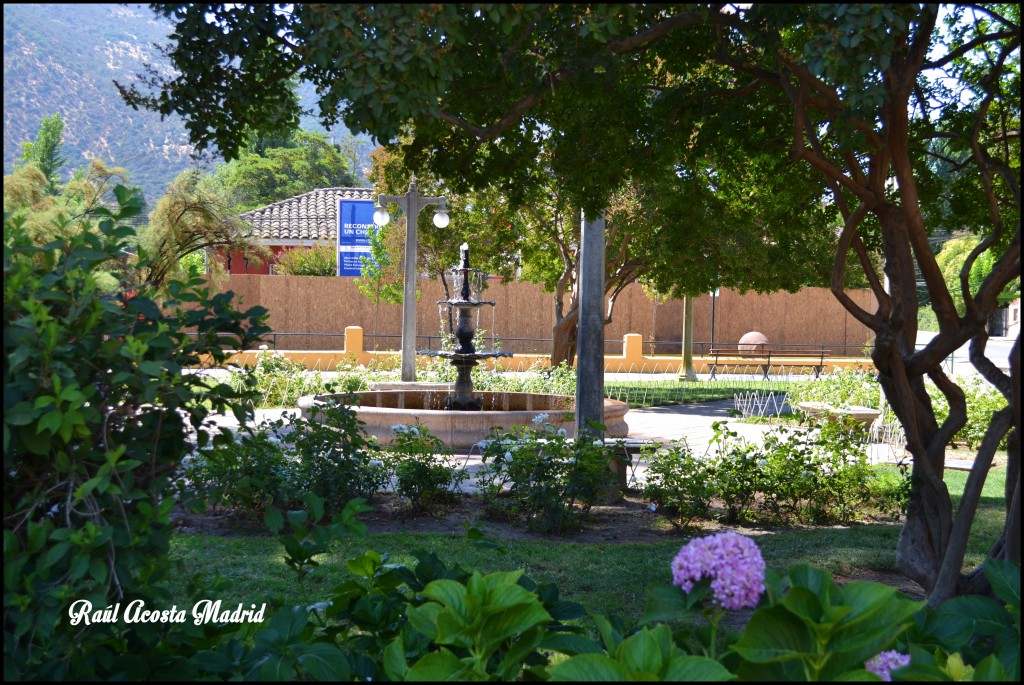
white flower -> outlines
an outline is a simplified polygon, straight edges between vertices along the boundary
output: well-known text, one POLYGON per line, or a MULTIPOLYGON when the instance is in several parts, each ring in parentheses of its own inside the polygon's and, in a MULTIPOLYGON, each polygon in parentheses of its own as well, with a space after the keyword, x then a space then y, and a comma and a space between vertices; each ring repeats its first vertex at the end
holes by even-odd
POLYGON ((566 430, 563 428, 559 428, 557 432, 559 436, 564 437, 566 436, 566 430))
POLYGON ((369 466, 372 467, 381 467, 383 466, 383 462, 381 460, 371 459, 369 462, 369 466))
POLYGON ((544 422, 549 418, 549 414, 541 413, 534 417, 533 422, 536 425, 540 425, 544 422))
POLYGON ((504 455, 504 461, 511 463, 513 459, 513 457, 511 451, 506 451, 504 455))
POLYGON ((307 607, 307 612, 314 611, 323 611, 334 604, 332 601, 323 601, 311 605, 307 607))
POLYGON ((604 446, 604 442, 600 439, 597 439, 593 441, 593 445, 602 447, 604 446))
POLYGON ((261 350, 267 350, 269 345, 263 344, 261 345, 260 345, 258 349, 261 350))
POLYGON ((400 424, 396 424, 391 426, 392 431, 396 434, 401 434, 407 432, 408 428, 406 425, 400 424))

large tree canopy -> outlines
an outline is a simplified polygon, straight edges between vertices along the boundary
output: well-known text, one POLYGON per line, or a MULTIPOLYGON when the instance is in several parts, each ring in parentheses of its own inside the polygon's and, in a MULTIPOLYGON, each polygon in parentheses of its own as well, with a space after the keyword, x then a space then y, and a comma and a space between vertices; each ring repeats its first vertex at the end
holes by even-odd
MULTIPOLYGON (((657 176, 649 169, 646 181, 628 182, 609 198, 606 214, 605 324, 612 322, 617 296, 630 284, 641 279, 666 293, 697 294, 711 283, 744 291, 796 290, 807 285, 827 286, 836 240, 836 211, 823 203, 809 173, 785 175, 793 164, 763 152, 740 155, 742 142, 737 135, 736 147, 721 158, 699 148, 657 176)), ((462 241, 471 244, 474 265, 508 278, 519 270, 521 278, 542 284, 553 295, 554 315, 551 363, 574 362, 579 303, 578 267, 581 213, 562 191, 562 184, 542 152, 520 205, 494 187, 456 194, 431 175, 416 177, 420 192, 448 196, 452 225, 438 230, 428 221, 420 221, 418 235, 419 271, 440 279, 457 260, 462 241)), ((374 289, 399 294, 402 275, 399 268, 404 247, 404 223, 387 225, 374 240, 376 264, 363 269, 374 289)), ((381 193, 402 194, 410 179, 402 151, 411 145, 407 138, 403 144, 377 149, 371 176, 381 193)))
MULTIPOLYGON (((151 93, 125 89, 128 102, 183 115, 198 146, 214 143, 229 156, 237 150, 243 124, 287 119, 295 109, 278 86, 294 75, 316 84, 324 123, 343 119, 348 128, 391 140, 408 124, 416 132, 404 155, 413 170, 428 167, 456 191, 496 184, 518 203, 537 184, 537 160, 543 150, 568 202, 593 214, 629 182, 671 189, 664 171, 706 149, 713 164, 680 168, 679 174, 707 173, 712 180, 737 141, 740 158, 726 168, 770 171, 762 179, 783 189, 798 186, 808 168, 817 174, 819 191, 843 218, 832 273, 832 290, 850 313, 876 333, 873 359, 889 401, 904 427, 913 461, 913 492, 897 555, 899 568, 926 587, 934 604, 954 594, 986 590, 983 574, 960 573, 974 512, 995 448, 1010 429, 1005 529, 990 555, 1020 561, 1019 439, 1020 419, 1019 338, 1007 373, 985 356, 986 324, 999 295, 1020 270, 1020 5, 1011 4, 788 5, 755 3, 751 6, 642 4, 504 5, 156 5, 176 26, 169 53, 179 73, 170 79, 150 78, 151 93), (945 447, 966 420, 964 393, 941 368, 941 360, 969 340, 975 368, 1009 399, 1010 408, 995 414, 956 514, 942 479, 945 447), (982 236, 959 272, 965 313, 959 314, 928 243, 929 231, 967 229, 982 236), (919 272, 939 324, 939 334, 923 350, 915 350, 919 272), (842 292, 851 264, 864 272, 878 303, 872 311, 861 308, 842 292), (924 389, 928 377, 942 390, 951 409, 941 424, 924 389), (979 284, 971 286, 970 271, 985 252, 993 265, 979 284), (788 121, 785 135, 761 119, 788 121), (757 149, 774 158, 773 166, 761 167, 757 149), (783 165, 782 152, 800 165, 783 165)), ((758 182, 752 196, 770 192, 758 182)))
POLYGON ((356 179, 341 149, 332 143, 321 133, 296 130, 290 137, 276 140, 250 135, 246 145, 241 151, 238 159, 218 167, 214 174, 214 180, 235 210, 242 212, 254 209, 320 188, 354 186, 356 179))

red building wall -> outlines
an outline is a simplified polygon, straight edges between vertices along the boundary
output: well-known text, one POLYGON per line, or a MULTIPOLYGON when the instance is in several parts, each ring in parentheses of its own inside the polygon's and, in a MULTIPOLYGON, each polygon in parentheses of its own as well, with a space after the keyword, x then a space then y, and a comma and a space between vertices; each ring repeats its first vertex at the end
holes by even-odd
POLYGON ((268 246, 273 256, 266 262, 255 258, 245 258, 240 251, 232 251, 229 261, 221 251, 218 255, 218 260, 230 274, 270 275, 270 265, 276 263, 281 254, 292 249, 307 249, 299 246, 268 246))

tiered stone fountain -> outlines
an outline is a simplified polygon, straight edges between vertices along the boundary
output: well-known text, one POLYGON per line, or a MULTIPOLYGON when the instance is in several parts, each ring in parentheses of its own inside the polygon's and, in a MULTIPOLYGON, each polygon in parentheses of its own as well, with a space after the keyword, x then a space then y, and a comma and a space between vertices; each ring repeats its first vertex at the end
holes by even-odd
MULTIPOLYGON (((394 390, 376 390, 357 393, 359 405, 355 407, 358 418, 364 422, 366 431, 384 445, 392 444, 393 436, 392 425, 421 423, 452 449, 466 449, 489 436, 494 427, 504 431, 516 425, 532 426, 538 414, 547 414, 546 422, 557 428, 564 428, 571 438, 574 434, 574 396, 539 393, 474 392, 470 373, 481 359, 512 356, 507 352, 477 351, 473 341, 476 331, 473 324, 474 316, 483 305, 496 305, 474 297, 471 285, 472 275, 481 273, 469 267, 469 245, 462 244, 461 264, 452 270, 462 281, 457 295, 438 304, 455 311, 457 324, 453 333, 457 343, 455 350, 425 351, 417 353, 449 359, 457 370, 457 379, 451 391, 439 390, 434 383, 424 390, 408 386, 394 390)), ((626 437, 629 429, 624 419, 628 406, 625 402, 605 398, 603 416, 607 437, 626 437)), ((299 407, 305 418, 315 418, 317 405, 343 399, 343 394, 300 397, 299 407)))
POLYGON ((473 395, 471 372, 481 359, 501 357, 512 357, 511 353, 498 351, 478 352, 473 342, 476 332, 473 323, 474 316, 483 305, 495 306, 495 302, 474 299, 471 284, 471 277, 484 275, 478 270, 472 269, 469 264, 469 244, 463 243, 461 247, 461 264, 450 271, 456 280, 462 280, 457 296, 437 303, 446 309, 450 319, 451 310, 455 310, 457 323, 455 330, 451 332, 457 343, 453 351, 423 351, 418 353, 448 359, 457 371, 457 379, 454 386, 454 393, 446 398, 445 408, 449 410, 462 411, 481 411, 484 399, 473 395))

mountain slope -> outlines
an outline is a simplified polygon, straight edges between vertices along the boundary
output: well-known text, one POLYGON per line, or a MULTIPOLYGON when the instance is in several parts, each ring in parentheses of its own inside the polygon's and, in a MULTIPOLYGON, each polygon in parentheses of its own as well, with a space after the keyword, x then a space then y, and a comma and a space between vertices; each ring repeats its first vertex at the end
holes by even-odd
MULTIPOLYGON (((121 99, 112 81, 130 83, 146 62, 158 65, 165 63, 155 44, 166 42, 171 27, 143 5, 87 4, 4 4, 4 172, 9 174, 21 153, 21 143, 35 138, 43 117, 60 112, 65 122, 63 153, 69 164, 59 172, 65 182, 74 169, 97 157, 128 169, 131 181, 141 186, 151 206, 163 193, 167 184, 182 170, 196 163, 191 157, 193 150, 180 117, 161 119, 158 113, 131 110, 121 99)), ((359 177, 373 146, 367 137, 359 136, 355 171, 359 177)), ((313 105, 313 88, 300 88, 304 107, 313 105)), ((312 118, 303 118, 302 125, 309 130, 322 130, 312 118)), ((206 167, 223 160, 209 155, 201 164, 206 167)), ((337 141, 348 133, 342 126, 334 136, 337 141)))
POLYGON ((127 80, 141 69, 143 63, 160 59, 153 44, 165 40, 170 29, 156 21, 150 11, 140 6, 102 5, 4 5, 4 172, 9 172, 21 153, 21 142, 34 139, 43 117, 60 112, 65 122, 63 153, 70 165, 61 170, 61 179, 66 181, 72 170, 96 156, 129 169, 132 181, 142 186, 150 203, 162 194, 166 183, 191 162, 191 149, 181 120, 169 118, 161 122, 159 114, 133 111, 122 102, 112 80, 127 80))

